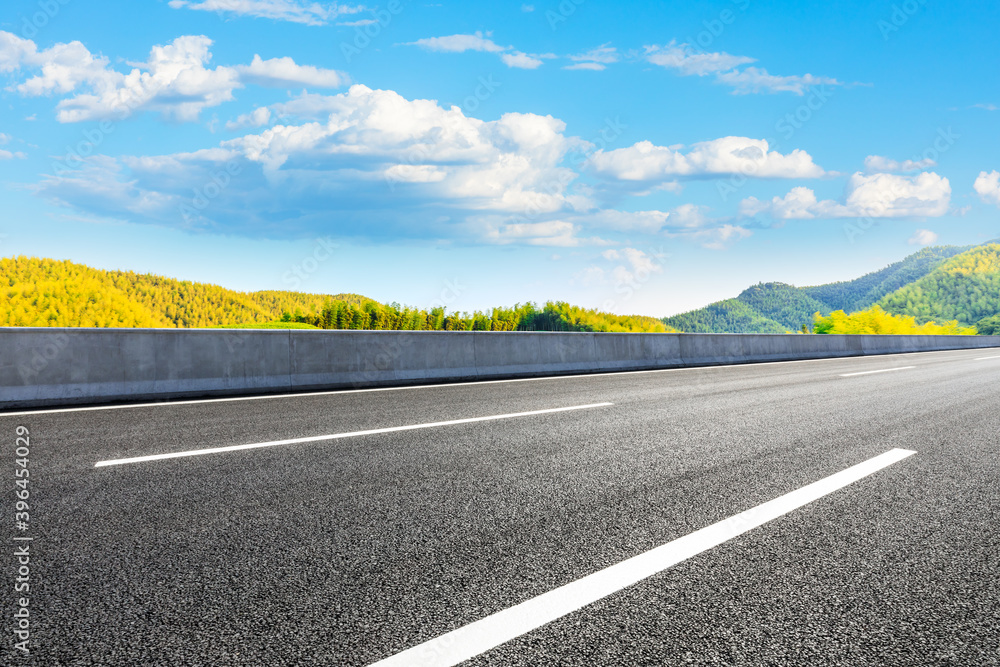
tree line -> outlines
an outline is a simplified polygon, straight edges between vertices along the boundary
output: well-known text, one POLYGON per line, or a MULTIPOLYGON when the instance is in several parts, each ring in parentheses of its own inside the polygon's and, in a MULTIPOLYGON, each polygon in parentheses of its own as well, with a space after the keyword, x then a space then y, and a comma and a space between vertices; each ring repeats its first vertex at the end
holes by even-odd
POLYGON ((611 332, 665 332, 672 331, 656 318, 641 316, 624 316, 583 308, 558 301, 549 301, 542 307, 530 302, 509 307, 497 307, 487 311, 461 312, 448 313, 442 306, 426 310, 402 306, 397 303, 383 304, 371 300, 360 304, 332 299, 317 313, 283 312, 281 321, 307 324, 324 329, 455 331, 548 331, 611 332))

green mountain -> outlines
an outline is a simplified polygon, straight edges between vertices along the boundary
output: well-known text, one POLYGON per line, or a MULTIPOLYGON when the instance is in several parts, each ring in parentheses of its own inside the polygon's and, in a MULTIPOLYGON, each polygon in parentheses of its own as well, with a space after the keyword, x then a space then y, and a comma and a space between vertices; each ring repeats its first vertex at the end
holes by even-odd
POLYGON ((1000 313, 1000 291, 994 281, 1000 279, 1000 266, 994 267, 991 258, 1000 245, 987 244, 982 246, 946 246, 926 248, 882 269, 853 280, 808 287, 800 287, 776 282, 759 284, 749 288, 735 298, 714 303, 704 308, 664 318, 665 325, 687 332, 778 333, 801 330, 803 325, 811 325, 816 311, 826 315, 836 310, 855 312, 879 303, 888 313, 915 315, 919 321, 958 319, 960 323, 968 325, 1000 313))
POLYGON ((991 243, 958 255, 940 265, 923 277, 885 296, 878 302, 886 311, 894 314, 914 316, 918 322, 956 320, 963 325, 973 325, 1000 313, 1000 244, 991 243))
POLYGON ((828 306, 832 310, 843 310, 848 313, 866 309, 890 293, 922 278, 951 258, 970 250, 976 246, 939 246, 925 248, 914 254, 881 270, 866 275, 858 279, 802 288, 805 293, 828 306))

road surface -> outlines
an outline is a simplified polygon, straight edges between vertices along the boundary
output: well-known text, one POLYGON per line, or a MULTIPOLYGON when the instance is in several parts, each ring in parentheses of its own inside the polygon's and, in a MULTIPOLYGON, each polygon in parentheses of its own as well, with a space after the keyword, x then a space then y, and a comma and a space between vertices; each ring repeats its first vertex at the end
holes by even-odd
MULTIPOLYGON (((960 351, 447 385, 0 414, 9 520, 15 516, 16 428, 30 431, 30 521, 23 531, 8 521, 6 553, 30 543, 30 657, 14 649, 17 594, 8 593, 3 665, 307 665, 442 664, 465 651, 471 665, 1000 665, 1000 350, 960 351), (680 548, 714 525, 726 534, 671 565, 648 565, 651 551, 680 548), (790 501, 799 490, 875 459, 878 466, 797 506, 790 501), (774 500, 780 511, 740 533, 747 517, 774 500), (528 629, 514 638, 502 637, 513 616, 528 629), (627 570, 636 582, 613 585, 608 578, 627 570), (571 590, 594 599, 569 600, 571 590)), ((7 591, 18 577, 17 559, 10 555, 2 562, 7 591)))

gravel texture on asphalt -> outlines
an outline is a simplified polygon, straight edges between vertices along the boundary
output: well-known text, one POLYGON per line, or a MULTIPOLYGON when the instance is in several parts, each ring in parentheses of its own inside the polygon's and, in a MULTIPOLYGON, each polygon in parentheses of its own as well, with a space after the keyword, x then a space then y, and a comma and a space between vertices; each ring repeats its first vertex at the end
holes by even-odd
MULTIPOLYGON (((991 351, 976 350, 380 391, 0 417, 9 516, 14 512, 14 428, 22 424, 31 430, 32 656, 24 660, 13 651, 12 613, 5 613, 2 665, 366 665, 762 503, 896 447, 917 450, 917 455, 471 660, 472 665, 1000 665, 1000 359, 976 361, 991 351), (604 402, 610 407, 94 469, 100 460, 604 402), (839 374, 913 365, 912 370, 845 378, 839 374)), ((16 577, 13 556, 0 563, 7 583, 16 577)))

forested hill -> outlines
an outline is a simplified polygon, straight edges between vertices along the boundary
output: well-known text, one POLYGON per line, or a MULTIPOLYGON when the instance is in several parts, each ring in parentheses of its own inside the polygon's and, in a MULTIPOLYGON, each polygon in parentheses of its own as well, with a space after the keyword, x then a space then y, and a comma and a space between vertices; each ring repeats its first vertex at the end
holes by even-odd
MULTIPOLYGON (((885 268, 854 280, 801 288, 783 283, 762 283, 749 288, 735 298, 714 303, 704 308, 663 319, 665 325, 687 332, 770 333, 802 330, 802 325, 811 325, 816 311, 826 315, 836 310, 856 312, 879 302, 888 312, 900 314, 917 314, 906 312, 887 296, 928 276, 951 261, 957 261, 967 253, 989 248, 990 244, 983 246, 947 246, 926 248, 885 268)), ((951 315, 945 318, 943 312, 954 312, 961 307, 958 292, 949 296, 949 289, 960 290, 959 281, 944 278, 939 289, 933 290, 940 304, 957 302, 951 310, 931 308, 924 291, 918 296, 909 292, 909 304, 922 310, 917 320, 956 319, 965 324, 974 324, 979 318, 974 315, 989 309, 988 302, 984 309, 969 312, 971 320, 951 315)), ((987 289, 984 280, 980 279, 983 290, 987 289)), ((999 307, 989 314, 1000 313, 999 307)))
POLYGON ((155 275, 97 269, 67 261, 21 257, 0 259, 0 284, 5 289, 0 304, 0 326, 152 327, 206 327, 237 323, 261 323, 278 319, 284 311, 319 311, 328 300, 336 299, 362 303, 370 299, 352 294, 322 295, 275 291, 243 293, 210 284, 176 280, 155 275))
POLYGON ((825 304, 831 309, 852 312, 865 309, 877 302, 887 295, 927 275, 952 257, 972 250, 976 246, 941 246, 926 248, 881 270, 866 275, 858 279, 802 288, 804 293, 825 304))
POLYGON ((68 261, 21 257, 0 259, 0 326, 133 327, 155 327, 180 328, 263 325, 277 321, 327 328, 375 329, 530 330, 592 331, 669 331, 660 320, 651 317, 618 315, 580 308, 562 302, 548 303, 542 309, 530 303, 507 308, 495 308, 485 313, 446 313, 444 308, 420 309, 380 303, 358 294, 312 294, 280 291, 240 292, 210 284, 181 281, 149 274, 101 270, 68 261))
POLYGON ((942 264, 923 277, 882 298, 879 303, 888 313, 914 316, 919 323, 935 320, 956 320, 963 325, 974 325, 983 320, 1000 314, 1000 244, 996 243, 977 247, 942 264))

